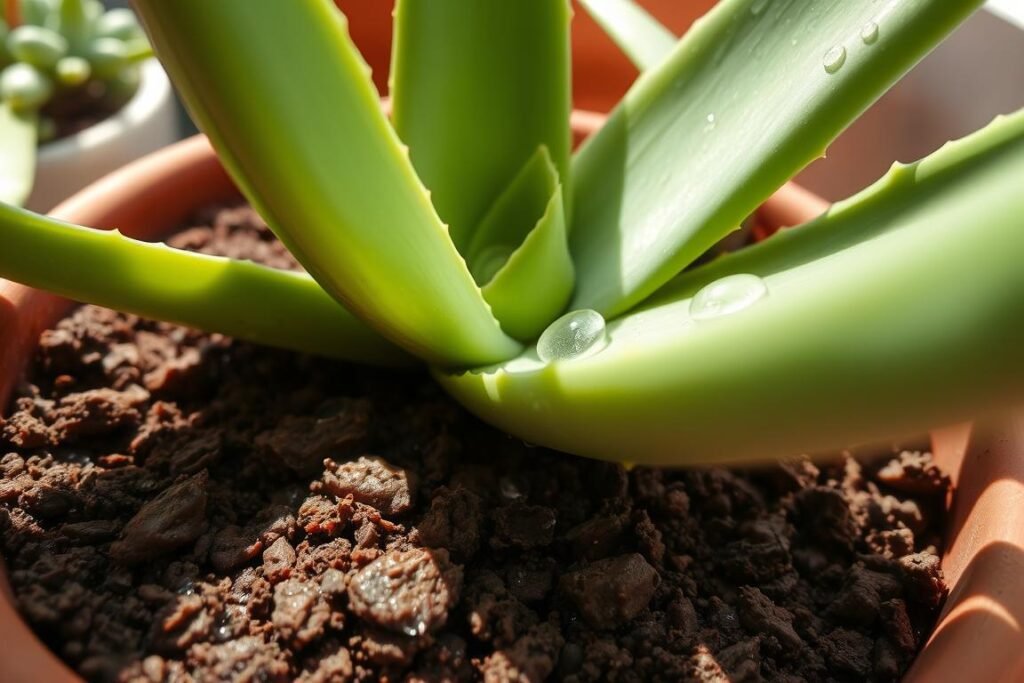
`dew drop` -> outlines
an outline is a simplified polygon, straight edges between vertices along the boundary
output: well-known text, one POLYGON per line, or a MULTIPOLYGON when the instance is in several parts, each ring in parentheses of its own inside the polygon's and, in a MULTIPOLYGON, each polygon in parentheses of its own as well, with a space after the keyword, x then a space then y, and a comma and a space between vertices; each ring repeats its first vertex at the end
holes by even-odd
POLYGON ((491 245, 484 250, 474 261, 475 265, 474 276, 478 284, 483 285, 489 283, 505 264, 511 255, 512 250, 505 246, 501 245, 491 245))
POLYGON ((706 124, 704 128, 704 132, 709 132, 715 129, 717 123, 715 114, 709 113, 705 118, 706 124))
POLYGON ((770 0, 754 0, 750 7, 750 11, 752 15, 756 16, 760 14, 765 8, 770 0))
POLYGON ((737 274, 724 277, 706 286, 695 295, 690 304, 690 316, 696 320, 707 320, 724 316, 746 309, 767 295, 768 291, 767 286, 762 278, 751 274, 737 274))
POLYGON ((840 45, 836 45, 827 51, 823 58, 823 65, 826 73, 833 74, 839 71, 845 63, 847 54, 844 46, 840 45))
POLYGON ((551 323, 541 336, 537 343, 537 352, 542 361, 549 362, 578 358, 602 350, 607 343, 606 323, 603 317, 594 310, 583 309, 568 313, 551 323))
POLYGON ((877 23, 873 21, 868 21, 862 28, 860 36, 864 44, 870 45, 876 42, 879 36, 879 27, 877 23))
POLYGON ((499 489, 502 497, 508 500, 515 500, 523 497, 523 493, 515 481, 508 477, 503 476, 499 480, 499 489))

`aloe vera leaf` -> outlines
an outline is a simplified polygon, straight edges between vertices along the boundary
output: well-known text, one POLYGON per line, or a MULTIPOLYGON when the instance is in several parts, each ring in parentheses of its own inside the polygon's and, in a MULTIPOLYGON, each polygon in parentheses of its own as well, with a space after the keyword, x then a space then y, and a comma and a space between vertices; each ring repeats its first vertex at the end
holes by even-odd
POLYGON ((691 28, 664 62, 643 74, 611 116, 605 127, 584 146, 574 159, 571 244, 577 269, 577 288, 572 308, 594 308, 610 318, 630 308, 670 279, 731 230, 792 175, 823 152, 832 139, 975 8, 981 0, 887 0, 875 2, 780 0, 724 0, 691 28))
POLYGON ((15 113, 7 103, 0 105, 0 202, 12 205, 19 206, 25 202, 32 190, 36 160, 37 130, 36 117, 34 113, 15 113))
POLYGON ((974 417, 1024 399, 1024 271, 1019 262, 1024 249, 1022 178, 1024 174, 1024 111, 943 149, 918 164, 897 168, 873 186, 806 225, 752 250, 694 272, 692 284, 608 324, 609 344, 594 356, 543 364, 532 349, 514 361, 468 373, 436 373, 446 389, 479 416, 528 441, 582 455, 642 463, 681 465, 764 459, 872 442, 974 417), (744 271, 760 273, 769 293, 746 309, 714 319, 695 320, 688 292, 720 275, 744 271))
POLYGON ((540 145, 547 146, 563 184, 568 176, 571 141, 569 115, 571 110, 569 24, 571 12, 567 0, 529 0, 473 2, 462 0, 397 0, 391 82, 394 124, 401 138, 409 145, 413 162, 443 220, 449 224, 453 241, 462 250, 485 213, 540 145))
POLYGON ((367 67, 348 36, 346 20, 329 0, 261 3, 255 12, 251 0, 139 0, 135 5, 155 49, 201 129, 208 134, 230 173, 276 234, 323 288, 385 337, 418 356, 443 365, 461 366, 501 360, 517 353, 521 346, 502 332, 433 207, 408 158, 408 154, 383 113, 367 67))
POLYGON ((521 341, 533 341, 564 308, 573 293, 574 271, 568 248, 563 196, 557 171, 546 147, 541 146, 486 214, 475 234, 468 261, 487 301, 506 332, 521 341))
POLYGON ((162 244, 142 242, 125 237, 118 232, 81 227, 0 204, 0 276, 73 299, 269 345, 354 361, 391 365, 407 363, 412 359, 376 334, 331 298, 306 274, 274 269, 248 262, 173 249, 162 244))
POLYGON ((678 38, 642 7, 633 0, 580 0, 580 4, 612 39, 636 67, 641 71, 654 67, 670 54, 678 38))

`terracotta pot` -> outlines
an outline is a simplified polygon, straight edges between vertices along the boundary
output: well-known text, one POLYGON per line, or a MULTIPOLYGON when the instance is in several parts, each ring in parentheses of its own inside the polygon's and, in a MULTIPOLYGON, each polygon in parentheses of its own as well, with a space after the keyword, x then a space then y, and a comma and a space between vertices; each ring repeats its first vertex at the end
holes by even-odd
MULTIPOLYGON (((933 636, 917 661, 909 678, 919 681, 962 680, 966 674, 981 680, 1015 680, 1024 674, 1024 656, 1018 648, 1024 613, 1024 502, 1024 459, 1016 456, 1024 450, 1024 418, 1001 429, 989 429, 965 455, 967 437, 964 427, 936 432, 932 441, 940 463, 958 485, 951 504, 951 521, 944 566, 953 591, 933 636)), ((67 220, 97 227, 117 227, 129 235, 152 238, 172 229, 203 204, 238 195, 204 137, 195 137, 147 156, 96 183, 58 207, 53 214, 67 220)), ((14 383, 30 357, 40 332, 57 321, 73 304, 52 295, 0 280, 0 406, 4 406, 14 383)), ((7 683, 79 680, 33 634, 15 611, 6 581, 0 572, 0 638, 6 654, 0 658, 0 681, 7 683)), ((796 186, 786 185, 759 210, 759 220, 767 227, 799 224, 823 210, 826 203, 796 186)), ((604 117, 578 111, 573 121, 578 140, 596 129, 604 117)))
MULTIPOLYGON (((573 78, 574 104, 579 109, 607 112, 616 104, 637 76, 637 71, 588 14, 574 3, 575 13, 572 26, 573 78)), ((348 17, 350 34, 373 70, 373 78, 380 92, 386 95, 391 49, 393 0, 334 0, 348 17)), ((714 5, 717 0, 638 0, 642 4, 678 35, 682 34, 692 23, 714 5)))

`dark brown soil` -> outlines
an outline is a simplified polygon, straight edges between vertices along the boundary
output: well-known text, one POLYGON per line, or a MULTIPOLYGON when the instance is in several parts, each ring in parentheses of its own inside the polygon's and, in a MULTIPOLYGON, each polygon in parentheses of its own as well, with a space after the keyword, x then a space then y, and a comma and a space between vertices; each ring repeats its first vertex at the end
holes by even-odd
MULTIPOLYGON (((818 467, 801 458, 757 471, 632 469, 536 449, 476 422, 422 376, 381 372, 259 347, 85 306, 42 336, 34 368, 0 434, 0 545, 23 614, 49 646, 88 679, 142 681, 544 680, 893 680, 903 672, 927 633, 945 593, 936 550, 947 483, 923 453, 899 453, 869 465, 847 458, 818 467)), ((245 207, 208 213, 175 244, 291 267, 292 260, 245 207)))
POLYGON ((42 116, 47 117, 54 122, 53 141, 75 134, 104 120, 118 111, 130 98, 109 93, 103 83, 96 81, 90 81, 81 87, 59 91, 44 107, 41 112, 42 116))

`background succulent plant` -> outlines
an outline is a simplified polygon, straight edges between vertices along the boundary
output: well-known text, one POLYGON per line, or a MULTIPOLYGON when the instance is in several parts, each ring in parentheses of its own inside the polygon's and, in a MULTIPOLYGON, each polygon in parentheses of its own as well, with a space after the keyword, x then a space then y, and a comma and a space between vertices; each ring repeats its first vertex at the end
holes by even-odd
POLYGON ((5 13, 0 23, 0 126, 4 152, 0 172, 4 179, 0 199, 17 204, 24 200, 30 188, 34 169, 34 150, 38 142, 46 142, 58 135, 58 126, 53 117, 63 103, 73 103, 78 111, 114 111, 134 95, 141 77, 140 64, 153 53, 133 11, 125 8, 106 10, 98 0, 10 0, 4 4, 5 13))

